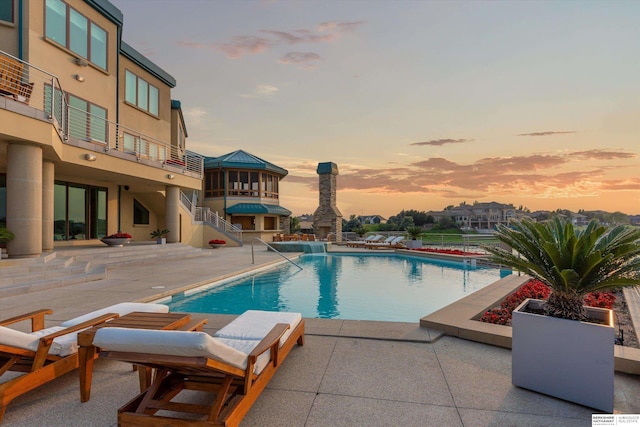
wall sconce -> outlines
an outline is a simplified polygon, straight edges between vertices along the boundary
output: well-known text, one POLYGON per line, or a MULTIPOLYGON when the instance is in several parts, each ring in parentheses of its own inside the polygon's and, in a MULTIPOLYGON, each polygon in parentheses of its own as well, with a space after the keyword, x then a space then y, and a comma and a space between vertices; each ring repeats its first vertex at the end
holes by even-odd
POLYGON ((86 81, 85 80, 85 79, 82 75, 76 74, 74 77, 77 81, 82 82, 86 81))
POLYGON ((175 175, 171 174, 167 174, 166 176, 169 180, 173 180, 175 177, 175 175))
POLYGON ((92 162, 97 160, 97 156, 93 154, 88 153, 84 155, 85 159, 85 160, 90 161, 92 162))

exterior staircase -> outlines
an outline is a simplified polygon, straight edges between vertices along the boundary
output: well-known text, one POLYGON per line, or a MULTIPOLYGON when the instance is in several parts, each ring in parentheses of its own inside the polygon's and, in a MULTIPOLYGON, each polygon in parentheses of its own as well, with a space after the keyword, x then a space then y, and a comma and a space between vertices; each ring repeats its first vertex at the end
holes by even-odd
POLYGON ((227 221, 216 212, 211 211, 210 208, 204 207, 197 207, 197 195, 194 191, 193 197, 191 199, 183 192, 181 192, 180 199, 184 208, 189 212, 190 212, 192 220, 196 222, 201 222, 205 225, 213 228, 224 235, 229 239, 239 244, 239 246, 243 246, 242 234, 242 230, 227 221))
POLYGON ((7 259, 0 260, 0 298, 99 280, 108 279, 108 269, 118 265, 136 263, 142 264, 169 258, 173 260, 207 256, 211 255, 212 251, 205 249, 201 249, 178 243, 164 245, 146 244, 133 244, 119 248, 99 246, 63 248, 37 258, 7 259))

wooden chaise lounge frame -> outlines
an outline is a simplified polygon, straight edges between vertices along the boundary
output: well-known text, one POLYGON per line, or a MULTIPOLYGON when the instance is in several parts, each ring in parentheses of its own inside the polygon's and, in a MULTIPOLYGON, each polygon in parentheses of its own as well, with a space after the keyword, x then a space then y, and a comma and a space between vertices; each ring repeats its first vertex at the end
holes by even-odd
MULTIPOLYGON (((50 334, 40 338, 37 350, 33 351, 0 343, 0 376, 9 371, 22 372, 26 374, 0 384, 0 424, 8 405, 13 399, 71 371, 78 368, 78 356, 77 352, 64 357, 48 354, 54 339, 104 322, 120 316, 116 313, 109 313, 50 334)), ((42 309, 0 321, 0 326, 5 326, 24 321, 31 320, 31 328, 34 332, 44 329, 44 316, 52 313, 52 309, 42 309)))
POLYGON ((248 356, 246 369, 240 369, 223 362, 204 357, 192 357, 109 351, 101 351, 99 356, 144 366, 155 370, 155 378, 150 387, 118 410, 118 426, 125 426, 218 426, 237 426, 244 417, 295 344, 304 345, 304 320, 301 320, 281 347, 280 340, 289 328, 289 324, 277 323, 248 356), (183 390, 195 390, 215 393, 215 399, 207 405, 170 401, 183 390), (167 415, 155 415, 160 410, 207 416, 206 420, 200 420, 177 418, 167 415), (270 351, 270 361, 259 374, 255 374, 254 370, 258 357, 266 351, 270 351))

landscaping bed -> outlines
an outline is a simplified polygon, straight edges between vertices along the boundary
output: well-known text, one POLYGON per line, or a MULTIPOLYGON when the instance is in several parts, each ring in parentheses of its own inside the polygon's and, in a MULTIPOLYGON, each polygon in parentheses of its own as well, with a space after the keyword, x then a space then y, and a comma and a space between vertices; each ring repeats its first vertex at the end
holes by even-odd
MULTIPOLYGON (((585 298, 585 305, 612 309, 615 315, 616 335, 616 344, 628 347, 639 348, 638 340, 622 290, 614 290, 616 291, 598 292, 589 293, 585 298)), ((496 306, 486 311, 479 320, 483 322, 509 326, 511 325, 511 312, 527 298, 542 299, 546 299, 551 291, 546 285, 538 280, 532 279, 506 297, 496 306)))

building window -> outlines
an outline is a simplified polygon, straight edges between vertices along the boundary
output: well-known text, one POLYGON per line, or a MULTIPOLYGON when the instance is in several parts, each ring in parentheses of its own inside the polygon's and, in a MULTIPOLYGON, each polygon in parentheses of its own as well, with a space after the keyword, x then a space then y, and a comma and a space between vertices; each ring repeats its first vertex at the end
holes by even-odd
POLYGON ((106 122, 107 114, 107 110, 73 95, 68 95, 69 107, 69 135, 76 138, 91 140, 99 142, 106 142, 107 136, 107 126, 106 122))
POLYGON ((276 199, 279 198, 278 191, 278 185, 279 177, 274 174, 254 171, 234 170, 225 171, 215 171, 205 171, 205 197, 220 197, 224 195, 224 184, 225 172, 228 178, 227 191, 228 196, 272 198, 276 199))
POLYGON ((0 21, 6 21, 4 22, 14 23, 14 0, 0 0, 0 21))
POLYGON ((268 217, 264 217, 264 230, 275 230, 277 229, 276 224, 277 217, 270 217, 266 216, 268 217))
POLYGON ((6 195, 6 174, 0 174, 0 227, 6 227, 7 202, 6 195))
POLYGON ((142 204, 135 199, 133 201, 133 209, 134 225, 149 225, 149 210, 142 205, 142 204))
POLYGON ((159 113, 159 90, 157 88, 128 70, 125 70, 125 101, 157 117, 159 113))
POLYGON ((46 0, 45 7, 45 33, 47 38, 61 45, 106 71, 107 68, 107 32, 96 24, 88 19, 79 12, 61 0, 46 0))
POLYGON ((55 182, 54 187, 54 240, 81 240, 101 238, 106 235, 107 225, 107 188, 102 188, 62 182, 55 182))
POLYGON ((224 172, 220 171, 205 171, 205 197, 222 197, 224 194, 224 172))

